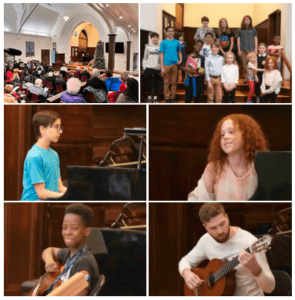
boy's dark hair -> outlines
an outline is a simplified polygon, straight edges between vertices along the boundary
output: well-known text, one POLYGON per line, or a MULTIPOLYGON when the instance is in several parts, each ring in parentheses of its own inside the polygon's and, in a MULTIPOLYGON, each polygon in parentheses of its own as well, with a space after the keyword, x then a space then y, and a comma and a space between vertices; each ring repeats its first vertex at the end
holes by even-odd
POLYGON ((209 18, 205 16, 203 18, 202 16, 201 23, 205 21, 205 22, 209 22, 209 18))
POLYGON ((197 40, 195 43, 195 44, 199 43, 203 43, 201 44, 204 45, 204 42, 201 40, 197 40))
POLYGON ((82 222, 84 223, 86 227, 91 227, 92 222, 94 215, 93 210, 88 206, 84 204, 80 203, 72 203, 74 204, 67 205, 65 211, 65 215, 68 214, 74 214, 78 215, 82 218, 82 222))
POLYGON ((46 128, 50 126, 51 127, 56 120, 60 118, 60 116, 57 112, 49 110, 44 110, 35 114, 32 121, 35 135, 36 137, 36 139, 41 138, 40 127, 40 126, 44 126, 46 128))
POLYGON ((277 37, 277 36, 281 38, 280 34, 276 34, 278 33, 274 34, 273 38, 277 37))
POLYGON ((208 32, 205 34, 205 39, 206 37, 206 36, 211 35, 212 39, 213 38, 213 34, 210 32, 208 32))
POLYGON ((181 38, 179 37, 186 35, 182 32, 179 32, 177 35, 177 39, 181 38))
POLYGON ((208 202, 204 204, 203 204, 200 209, 199 212, 199 216, 202 223, 203 224, 210 221, 213 218, 220 214, 226 214, 224 208, 221 203, 217 202, 213 203, 212 202, 208 202))
POLYGON ((174 27, 170 26, 167 26, 166 29, 166 33, 171 27, 174 31, 174 27))
POLYGON ((108 69, 104 71, 106 72, 105 73, 108 78, 112 77, 112 71, 108 69))
POLYGON ((150 38, 157 37, 159 38, 159 34, 155 32, 153 32, 150 34, 150 38))

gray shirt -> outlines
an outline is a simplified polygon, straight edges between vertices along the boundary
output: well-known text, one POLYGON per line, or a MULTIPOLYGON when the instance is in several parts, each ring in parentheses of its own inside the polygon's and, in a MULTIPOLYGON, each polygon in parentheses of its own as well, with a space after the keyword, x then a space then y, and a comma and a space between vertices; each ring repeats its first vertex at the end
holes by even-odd
POLYGON ((160 53, 159 48, 160 50, 160 46, 159 44, 155 45, 151 44, 147 44, 146 46, 145 44, 145 49, 144 56, 142 62, 143 69, 149 68, 152 69, 160 70, 161 69, 160 60, 160 53))
POLYGON ((247 29, 246 30, 238 29, 237 36, 239 39, 240 37, 240 50, 243 51, 254 51, 255 49, 255 42, 254 37, 258 37, 257 31, 256 28, 253 27, 251 30, 247 29))

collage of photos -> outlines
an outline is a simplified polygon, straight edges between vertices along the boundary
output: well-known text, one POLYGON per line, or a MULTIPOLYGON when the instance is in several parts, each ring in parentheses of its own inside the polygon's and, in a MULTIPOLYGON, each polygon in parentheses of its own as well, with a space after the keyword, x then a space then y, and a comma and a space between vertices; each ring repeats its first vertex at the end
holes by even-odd
POLYGON ((292 296, 292 3, 43 3, 36 3, 4 3, 4 35, 3 174, 3 196, 4 237, 3 258, 4 296, 133 296, 138 297, 173 296, 292 296))

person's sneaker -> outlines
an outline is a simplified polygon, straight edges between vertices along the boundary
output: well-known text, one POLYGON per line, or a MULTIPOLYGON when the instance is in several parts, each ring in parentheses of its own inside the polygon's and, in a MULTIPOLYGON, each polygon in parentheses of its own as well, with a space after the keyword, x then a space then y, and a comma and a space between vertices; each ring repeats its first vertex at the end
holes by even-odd
POLYGON ((171 103, 177 103, 177 100, 175 99, 171 99, 171 103))
POLYGON ((153 102, 155 103, 159 103, 157 96, 154 96, 153 102))
POLYGON ((152 96, 148 96, 147 101, 147 103, 151 103, 152 101, 152 96))
POLYGON ((166 103, 171 103, 171 100, 170 99, 166 99, 165 102, 166 103))
POLYGON ((247 103, 253 103, 253 101, 249 100, 251 101, 247 101, 247 103))

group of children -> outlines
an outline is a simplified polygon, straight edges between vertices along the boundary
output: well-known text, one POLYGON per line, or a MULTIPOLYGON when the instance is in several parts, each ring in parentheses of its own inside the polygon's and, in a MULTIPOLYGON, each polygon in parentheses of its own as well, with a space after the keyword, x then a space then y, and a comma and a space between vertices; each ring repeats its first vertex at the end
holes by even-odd
POLYGON ((252 25, 252 19, 248 15, 243 18, 241 26, 237 33, 237 47, 234 47, 234 33, 230 30, 227 20, 223 17, 219 22, 218 32, 215 37, 213 29, 208 26, 210 20, 206 17, 201 18, 202 26, 197 29, 194 39, 196 40, 193 53, 186 55, 187 44, 184 40, 184 33, 178 33, 178 39, 174 39, 174 28, 169 26, 165 29, 166 39, 159 44, 159 34, 154 32, 150 36, 152 44, 146 45, 142 64, 146 80, 147 102, 158 103, 159 82, 160 76, 163 76, 165 103, 176 103, 176 93, 179 69, 182 71, 182 77, 185 87, 185 102, 190 104, 193 98, 195 103, 199 103, 201 97, 204 93, 204 77, 206 77, 207 93, 207 103, 221 103, 224 89, 224 103, 235 103, 235 95, 239 77, 239 67, 236 60, 235 50, 240 58, 243 70, 244 84, 248 82, 249 88, 247 103, 252 103, 252 96, 255 90, 257 103, 276 102, 276 98, 280 91, 282 80, 280 71, 281 63, 281 55, 283 48, 280 44, 280 36, 275 34, 272 45, 268 46, 263 43, 258 44, 258 37, 256 29, 252 25), (153 88, 153 100, 152 97, 152 86, 153 88))

